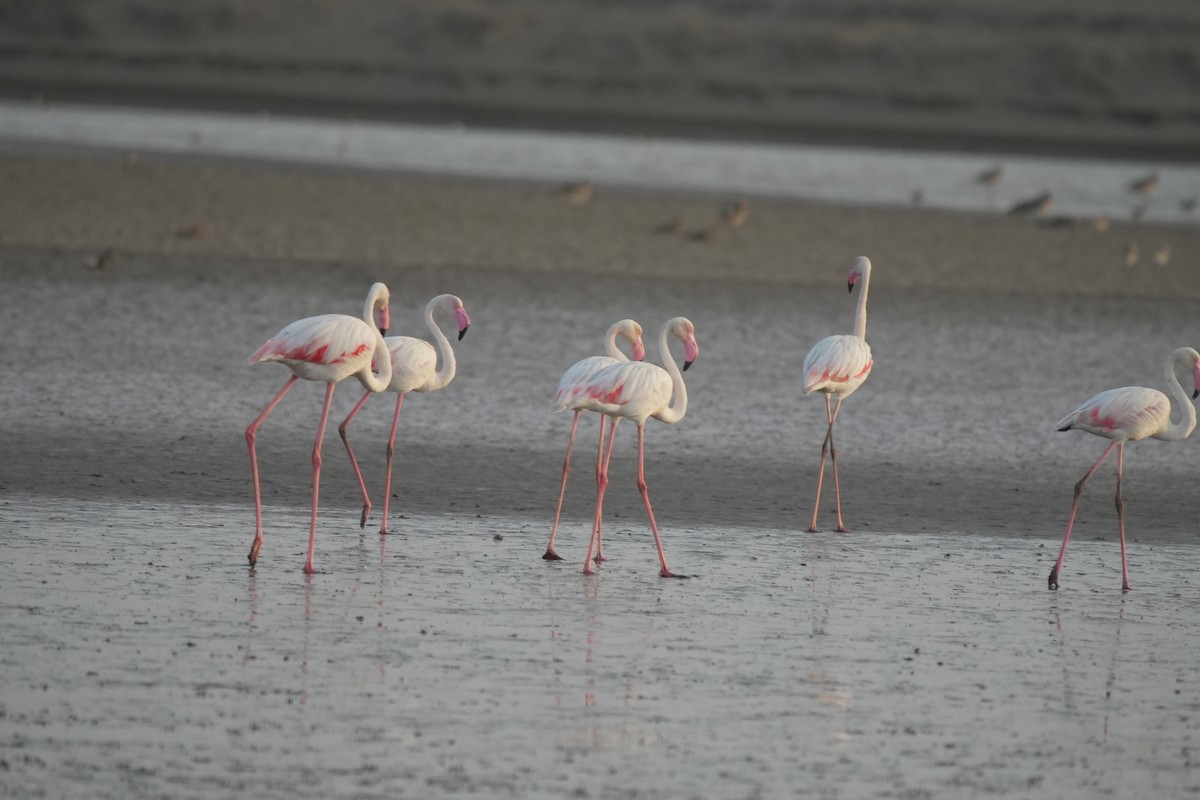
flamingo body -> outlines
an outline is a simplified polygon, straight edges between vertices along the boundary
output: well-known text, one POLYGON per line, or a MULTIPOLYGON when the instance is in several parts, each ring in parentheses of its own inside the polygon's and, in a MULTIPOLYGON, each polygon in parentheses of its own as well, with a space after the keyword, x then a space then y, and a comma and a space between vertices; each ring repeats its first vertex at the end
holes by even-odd
POLYGON ((637 484, 647 512, 660 562, 660 577, 678 577, 669 570, 649 497, 644 471, 645 421, 651 417, 670 424, 678 423, 686 414, 688 398, 683 378, 670 353, 668 337, 673 336, 683 342, 685 351, 684 371, 699 356, 693 322, 683 317, 676 317, 666 323, 660 332, 659 349, 663 367, 637 362, 623 363, 607 367, 595 373, 575 398, 575 408, 597 411, 611 418, 606 451, 597 475, 598 493, 592 533, 583 570, 585 574, 591 574, 592 554, 598 540, 603 513, 602 509, 616 426, 621 419, 633 420, 638 429, 638 471, 637 484))
MULTIPOLYGON (((405 336, 389 337, 383 340, 390 368, 390 378, 383 391, 395 393, 397 397, 387 448, 384 506, 380 534, 388 534, 387 525, 395 438, 404 397, 411 392, 427 393, 442 389, 452 381, 456 374, 456 361, 452 345, 434 320, 435 311, 442 310, 455 316, 460 341, 470 327, 470 320, 461 299, 454 295, 444 294, 433 298, 425 305, 424 318, 427 326, 437 342, 437 349, 426 340, 405 336), (437 368, 439 352, 441 356, 441 369, 437 368)), ((368 389, 338 428, 359 484, 363 499, 360 527, 364 527, 372 507, 362 474, 349 441, 347 431, 348 425, 371 396, 372 391, 368 389)))
POLYGON ((852 335, 833 335, 819 341, 809 352, 805 359, 803 393, 807 395, 815 391, 835 395, 840 399, 847 397, 863 384, 869 375, 873 364, 870 347, 864 338, 852 335))
POLYGON ((374 357, 385 349, 383 334, 391 321, 388 306, 390 295, 385 284, 375 283, 369 291, 361 319, 341 314, 329 314, 301 319, 286 326, 255 351, 249 358, 249 364, 279 362, 288 367, 293 374, 271 401, 246 429, 245 434, 250 454, 254 492, 256 530, 248 560, 251 566, 255 565, 264 540, 261 495, 256 447, 258 429, 288 391, 301 379, 327 383, 325 396, 312 455, 313 474, 309 545, 304 571, 310 574, 315 572, 314 559, 322 444, 335 385, 346 377, 355 376, 368 391, 382 391, 391 379, 391 361, 383 364, 377 376, 372 370, 374 357))
MULTIPOLYGON (((621 338, 630 344, 634 361, 641 361, 645 354, 642 338, 643 330, 638 323, 630 319, 623 319, 609 327, 605 337, 605 355, 584 358, 569 367, 560 378, 553 400, 554 411, 574 410, 574 416, 564 462, 559 496, 550 539, 543 560, 561 560, 554 547, 570 466, 571 452, 581 413, 587 409, 577 404, 576 400, 594 375, 605 368, 630 361, 617 345, 616 338, 621 338)), ((596 472, 599 479, 604 443, 604 424, 601 420, 596 472)), ((597 559, 603 560, 602 552, 598 552, 597 559)))
POLYGON ((822 445, 817 486, 809 532, 816 532, 819 507, 827 453, 831 457, 835 494, 838 532, 849 532, 842 520, 836 446, 834 442, 834 427, 842 401, 853 393, 865 382, 873 366, 871 350, 865 339, 867 319, 866 309, 872 264, 867 257, 858 257, 848 273, 848 287, 851 292, 861 280, 861 287, 856 308, 853 333, 829 336, 821 340, 809 351, 804 361, 802 390, 805 396, 817 391, 825 396, 827 431, 822 445), (831 398, 836 398, 836 406, 831 402, 831 398))
POLYGON ((1054 425, 1058 431, 1081 430, 1107 439, 1111 442, 1075 486, 1073 501, 1059 555, 1048 579, 1049 589, 1059 589, 1059 579, 1082 493, 1087 482, 1113 450, 1117 449, 1116 503, 1122 562, 1122 591, 1130 591, 1126 552, 1124 506, 1122 491, 1124 446, 1127 442, 1153 438, 1170 441, 1186 439, 1197 425, 1196 409, 1175 376, 1176 368, 1185 367, 1192 372, 1193 398, 1200 393, 1200 353, 1186 346, 1172 352, 1165 363, 1165 379, 1170 396, 1158 390, 1145 387, 1127 387, 1101 391, 1054 425), (1180 409, 1181 419, 1176 423, 1171 422, 1171 397, 1180 409))

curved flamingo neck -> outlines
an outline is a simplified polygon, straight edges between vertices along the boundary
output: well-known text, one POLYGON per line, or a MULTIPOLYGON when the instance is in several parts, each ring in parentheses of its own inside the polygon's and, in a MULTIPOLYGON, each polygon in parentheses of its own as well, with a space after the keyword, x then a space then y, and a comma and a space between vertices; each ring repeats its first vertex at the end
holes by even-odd
POLYGON ((867 303, 871 269, 868 261, 862 271, 861 276, 861 287, 855 313, 853 334, 857 337, 865 340, 866 329, 867 325, 867 303))
POLYGON ((1180 348, 1171 354, 1165 365, 1165 375, 1168 391, 1175 406, 1181 410, 1180 422, 1171 424, 1153 438, 1168 440, 1181 440, 1187 438, 1194 430, 1197 424, 1197 416, 1195 407, 1176 377, 1176 368, 1181 365, 1191 365, 1194 361, 1193 351, 1188 348, 1180 348))
POLYGON ((618 346, 616 341, 619 334, 619 327, 615 325, 608 330, 605 340, 605 352, 608 357, 620 362, 628 362, 629 358, 624 353, 618 346))
POLYGON ((382 300, 384 304, 384 315, 385 321, 388 298, 387 288, 382 283, 376 283, 370 289, 364 307, 363 318, 375 336, 375 344, 371 363, 355 375, 365 389, 376 393, 385 391, 390 383, 393 373, 390 355, 375 316, 375 306, 382 300))
POLYGON ((432 301, 426 306, 424 314, 425 321, 437 344, 441 359, 441 363, 432 380, 423 389, 427 391, 433 391, 443 388, 451 382, 456 374, 456 359, 452 344, 437 324, 434 318, 434 311, 439 305, 437 301, 432 301))
POLYGON ((686 413, 688 400, 686 386, 681 373, 670 352, 669 345, 669 335, 672 323, 668 322, 661 330, 659 341, 660 362, 672 379, 673 391, 671 402, 664 408, 652 416, 668 424, 673 424, 682 420, 686 413))

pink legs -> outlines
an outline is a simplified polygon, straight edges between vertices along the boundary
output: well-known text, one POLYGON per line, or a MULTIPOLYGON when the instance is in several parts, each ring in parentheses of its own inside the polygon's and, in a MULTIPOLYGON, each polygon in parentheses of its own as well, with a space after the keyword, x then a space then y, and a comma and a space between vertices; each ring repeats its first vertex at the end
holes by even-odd
POLYGON ((319 489, 322 445, 329 414, 335 384, 329 383, 327 387, 316 439, 312 456, 313 471, 312 492, 312 502, 309 545, 304 572, 311 575, 316 573, 314 565, 314 556, 316 533, 316 526, 319 498, 319 489))
MULTIPOLYGON (((602 506, 604 493, 608 482, 608 471, 615 434, 615 427, 620 418, 614 416, 611 426, 603 464, 598 474, 598 495, 595 519, 583 570, 584 574, 592 574, 592 553, 599 539, 600 523, 602 516, 602 506)), ((661 539, 653 512, 644 475, 644 425, 638 425, 638 469, 637 484, 645 505, 653 533, 660 562, 660 576, 666 578, 680 577, 671 572, 667 565, 661 539)))
MULTIPOLYGON (((543 560, 563 560, 554 550, 554 544, 561 513, 567 481, 570 470, 570 461, 573 443, 577 430, 581 411, 575 410, 574 416, 562 471, 562 479, 550 539, 546 550, 543 556, 543 560)), ((603 437, 604 422, 602 418, 601 425, 601 437, 603 437)))
MULTIPOLYGON (((262 512, 261 496, 256 451, 256 440, 258 428, 297 380, 297 376, 292 376, 272 400, 247 428, 245 434, 250 453, 255 497, 256 533, 248 559, 251 566, 255 566, 263 541, 262 512)), ((312 456, 313 471, 312 500, 309 547, 304 572, 311 574, 316 572, 313 562, 316 533, 316 524, 319 495, 319 483, 321 459, 321 449, 335 384, 327 384, 325 398, 312 456)))
POLYGON ((364 405, 372 393, 368 389, 338 428, 339 434, 344 444, 357 479, 363 499, 363 508, 360 520, 360 528, 364 528, 372 506, 358 463, 348 440, 346 429, 353 418, 364 405))
POLYGON ((245 437, 248 445, 251 462, 253 484, 254 488, 256 532, 248 558, 251 567, 255 566, 263 541, 262 507, 258 465, 256 453, 256 443, 257 431, 266 418, 274 409, 283 397, 297 381, 297 377, 293 375, 264 409, 252 422, 245 431, 245 437))
POLYGON ((644 476, 644 425, 639 425, 638 430, 638 475, 637 482, 639 490, 642 496, 651 525, 660 562, 660 576, 665 578, 678 577, 668 570, 659 533, 653 513, 648 493, 648 488, 644 476))
POLYGON ((386 472, 383 517, 379 534, 383 535, 388 533, 387 528, 388 513, 391 491, 392 469, 394 450, 394 441, 399 421, 404 394, 398 392, 397 399, 386 452, 386 472))
POLYGON ((833 438, 833 430, 840 408, 842 397, 838 398, 836 405, 831 408, 829 394, 825 393, 825 399, 827 410, 828 427, 826 436, 822 445, 819 474, 811 524, 808 532, 818 532, 817 520, 823 480, 826 454, 830 455, 832 463, 838 524, 836 530, 840 533, 850 532, 843 524, 840 501, 840 488, 837 468, 836 449, 833 438))
MULTIPOLYGON (((570 461, 573 441, 575 437, 579 420, 580 411, 576 411, 572 426, 571 432, 563 468, 562 482, 550 539, 546 552, 542 558, 546 560, 561 560, 560 556, 554 551, 554 543, 560 518, 567 480, 570 470, 570 461)), ((602 416, 599 428, 599 441, 597 453, 596 472, 597 482, 599 483, 604 451, 605 433, 605 423, 602 416)), ((602 533, 597 532, 597 553, 595 558, 597 562, 605 560, 602 555, 602 533)))
POLYGON ((1117 461, 1116 506, 1118 517, 1122 562, 1123 591, 1130 591, 1126 558, 1125 530, 1124 521, 1124 503, 1121 492, 1123 468, 1123 454, 1124 442, 1113 441, 1109 445, 1086 473, 1075 486, 1074 497, 1065 534, 1058 559, 1049 576, 1048 585, 1051 590, 1059 588, 1058 579, 1077 512, 1079 501, 1085 485, 1116 446, 1118 454, 1117 461))
MULTIPOLYGON (((598 489, 597 502, 592 531, 586 556, 583 572, 586 576, 594 573, 591 567, 593 561, 593 552, 597 547, 602 517, 602 508, 604 495, 608 482, 608 470, 613 444, 615 440, 615 429, 620 417, 613 417, 610 426, 607 448, 602 462, 598 463, 597 474, 597 485, 598 489)), ((603 440, 603 418, 602 420, 602 442, 603 440)))

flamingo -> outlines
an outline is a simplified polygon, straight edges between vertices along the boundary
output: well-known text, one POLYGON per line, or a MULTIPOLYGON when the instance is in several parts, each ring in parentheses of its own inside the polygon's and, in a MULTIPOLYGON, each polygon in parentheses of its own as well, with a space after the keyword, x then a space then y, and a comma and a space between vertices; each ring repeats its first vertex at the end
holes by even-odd
POLYGON ((1193 377, 1193 398, 1200 393, 1200 352, 1187 346, 1172 351, 1165 364, 1165 375, 1168 391, 1182 412, 1179 423, 1171 423, 1171 399, 1161 391, 1144 387, 1126 387, 1101 391, 1055 425, 1058 431, 1080 430, 1109 439, 1110 443, 1076 485, 1071 509, 1059 556, 1049 575, 1048 584, 1051 590, 1059 588, 1058 580, 1084 486, 1115 447, 1117 452, 1116 505, 1120 538, 1122 567, 1122 591, 1130 591, 1126 558, 1124 503, 1121 493, 1124 447, 1127 442, 1153 438, 1170 441, 1184 440, 1193 432, 1197 423, 1196 410, 1174 374, 1179 367, 1190 367, 1193 377))
POLYGON ((312 456, 313 469, 310 538, 304 571, 309 574, 316 573, 313 562, 315 543, 322 444, 335 384, 352 375, 368 390, 378 392, 387 388, 392 376, 391 362, 383 359, 377 376, 372 371, 373 357, 385 347, 383 336, 390 323, 388 288, 382 283, 374 283, 369 290, 361 319, 346 315, 332 314, 304 318, 286 326, 254 352, 249 359, 249 365, 276 360, 288 367, 293 373, 281 389, 246 429, 245 434, 250 453, 255 501, 256 533, 248 558, 250 565, 255 566, 263 541, 262 508, 256 449, 257 432, 260 426, 298 379, 325 382, 327 386, 312 456))
POLYGON ((660 358, 665 368, 644 362, 626 362, 607 367, 594 374, 575 399, 576 406, 599 412, 611 418, 604 459, 597 476, 598 494, 592 533, 583 569, 584 574, 592 574, 592 554, 599 537, 603 499, 608 480, 608 473, 617 422, 627 418, 633 420, 638 429, 638 467, 637 484, 646 508, 660 561, 660 576, 667 578, 677 577, 668 568, 649 497, 644 474, 644 424, 651 416, 671 425, 682 420, 687 411, 687 392, 681 373, 670 354, 668 336, 673 336, 684 343, 684 371, 688 368, 699 355, 693 323, 685 317, 674 317, 663 326, 659 339, 660 358))
POLYGON ((861 287, 856 308, 853 334, 828 336, 817 343, 808 353, 805 360, 803 394, 808 395, 815 391, 824 393, 828 425, 826 436, 822 445, 818 482, 809 532, 817 532, 817 520, 827 452, 831 457, 833 472, 837 513, 837 531, 843 533, 850 532, 843 524, 833 430, 842 401, 860 387, 869 375, 873 365, 870 347, 865 340, 867 315, 866 310, 872 264, 867 257, 857 257, 848 275, 848 287, 851 292, 860 279, 861 287), (831 407, 830 395, 836 396, 836 404, 831 407))
MULTIPOLYGON (((434 312, 440 309, 455 315, 458 331, 458 341, 462 339, 470 325, 469 317, 460 298, 450 294, 442 294, 431 299, 424 308, 424 321, 439 345, 437 350, 425 340, 404 336, 389 337, 383 340, 390 355, 391 378, 385 390, 398 394, 386 452, 386 481, 383 512, 380 534, 386 536, 395 437, 404 397, 409 392, 433 392, 442 389, 452 381, 456 373, 456 360, 452 346, 435 321, 434 312), (435 369, 440 350, 442 365, 440 369, 435 369)), ((338 431, 347 451, 362 493, 364 504, 359 526, 364 528, 372 505, 346 431, 349 423, 376 390, 368 389, 339 426, 338 431)))
MULTIPOLYGON (((580 360, 566 370, 560 379, 554 398, 554 411, 560 411, 572 406, 573 402, 588 380, 603 368, 630 361, 618 347, 616 341, 619 336, 630 344, 634 361, 642 361, 645 355, 641 326, 632 319, 623 319, 612 325, 605 335, 605 356, 593 356, 580 360)), ((561 485, 550 538, 543 560, 562 560, 554 549, 554 544, 570 468, 570 460, 573 442, 576 434, 580 413, 588 409, 581 406, 576 406, 563 468, 561 485)), ((600 442, 598 447, 596 472, 599 477, 604 440, 604 424, 602 419, 600 426, 600 442)), ((598 550, 597 559, 604 560, 598 550)))

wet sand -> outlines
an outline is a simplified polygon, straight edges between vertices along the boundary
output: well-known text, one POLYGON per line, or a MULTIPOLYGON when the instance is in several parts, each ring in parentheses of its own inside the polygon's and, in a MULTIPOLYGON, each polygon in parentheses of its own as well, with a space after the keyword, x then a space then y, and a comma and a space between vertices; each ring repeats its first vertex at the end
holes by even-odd
MULTIPOLYGON (((747 224, 705 238, 686 233, 715 223, 723 197, 601 189, 574 206, 553 186, 106 156, 10 152, 0 159, 0 281, 5 334, 0 505, 13 576, 0 591, 6 613, 0 785, 33 796, 200 796, 246 789, 257 796, 400 795, 593 796, 929 796, 946 793, 1083 797, 1189 793, 1198 678, 1194 663, 1194 441, 1132 445, 1125 467, 1133 593, 1122 598, 1109 471, 1089 486, 1060 593, 1044 589, 1074 483, 1102 448, 1094 437, 1052 433, 1052 423, 1100 387, 1161 384, 1162 361, 1173 347, 1195 343, 1196 229, 1116 222, 1106 233, 1009 217, 753 199, 747 224), (358 312, 370 281, 392 286, 394 332, 420 336, 419 308, 443 290, 463 296, 475 324, 458 347, 459 377, 446 391, 406 402, 398 443, 393 540, 358 530, 356 488, 333 429, 326 441, 317 577, 303 579, 310 448, 320 402, 316 386, 297 387, 260 432, 267 538, 257 571, 243 563, 254 525, 243 429, 286 379, 283 368, 244 366, 247 353, 290 320, 326 311, 358 312), (672 565, 694 580, 660 581, 633 476, 632 435, 620 431, 609 498, 612 562, 589 581, 578 575, 592 495, 588 458, 595 420, 582 425, 557 565, 541 562, 570 418, 549 412, 549 393, 564 367, 595 350, 608 323, 632 315, 652 331, 676 313, 693 318, 702 354, 687 376, 690 411, 678 426, 649 425, 647 477, 672 565), (868 334, 877 362, 870 380, 842 409, 839 450, 850 535, 806 533, 824 405, 798 394, 798 372, 808 346, 852 323, 844 272, 860 252, 875 259, 868 334), (1121 242, 1170 240, 1175 257, 1167 267, 1124 266, 1121 242), (682 236, 654 230, 677 215, 689 220, 682 236)), ((373 400, 351 430, 368 477, 378 486, 391 403, 373 400)), ((332 420, 341 420, 359 393, 341 386, 332 420)))

